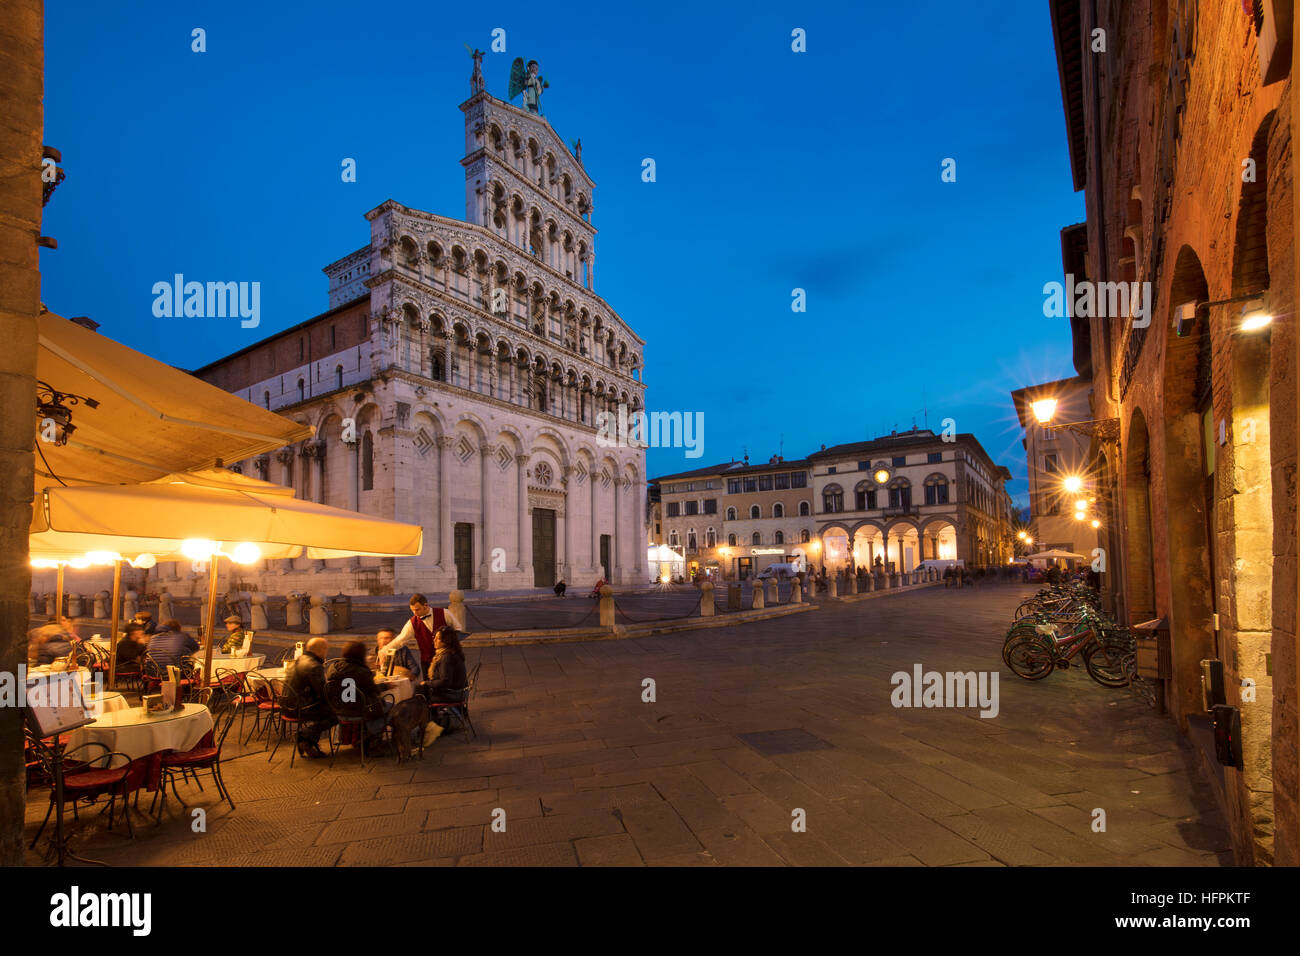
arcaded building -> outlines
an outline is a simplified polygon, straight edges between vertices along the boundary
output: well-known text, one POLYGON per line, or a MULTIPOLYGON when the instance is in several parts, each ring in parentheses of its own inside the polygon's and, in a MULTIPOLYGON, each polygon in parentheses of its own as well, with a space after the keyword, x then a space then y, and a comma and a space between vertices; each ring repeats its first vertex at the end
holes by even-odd
POLYGON ((601 447, 596 427, 599 412, 643 408, 643 342, 595 290, 594 183, 546 119, 487 94, 476 70, 464 113, 466 202, 464 220, 413 209, 390 199, 368 213, 366 244, 328 266, 328 311, 196 371, 197 376, 317 429, 313 440, 252 461, 230 464, 253 476, 293 486, 302 498, 424 526, 424 550, 418 558, 275 562, 245 577, 252 585, 278 593, 299 589, 371 593, 548 587, 558 580, 642 583, 646 564, 645 452, 637 447, 601 447))
POLYGON ((1071 316, 1075 369, 1090 381, 1091 479, 1108 520, 1111 596, 1124 622, 1162 621, 1170 637, 1161 701, 1194 743, 1231 825, 1238 863, 1300 865, 1296 609, 1296 385, 1294 189, 1292 171, 1292 2, 1284 0, 1234 4, 1133 0, 1121 4, 1051 0, 1074 189, 1086 193, 1086 223, 1062 230, 1063 268, 1077 282, 1150 284, 1150 316, 1071 316), (1230 733, 1241 752, 1216 756, 1212 734, 1215 719, 1230 733))

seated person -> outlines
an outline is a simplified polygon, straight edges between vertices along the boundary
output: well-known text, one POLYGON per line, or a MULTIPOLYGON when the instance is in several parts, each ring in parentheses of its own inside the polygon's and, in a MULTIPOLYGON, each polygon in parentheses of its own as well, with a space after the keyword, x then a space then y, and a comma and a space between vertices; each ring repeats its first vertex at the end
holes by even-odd
POLYGON ((68 657, 73 651, 73 641, 62 624, 51 623, 34 629, 29 636, 28 655, 29 663, 35 665, 47 665, 68 657))
POLYGON ((372 672, 366 663, 365 645, 359 641, 350 641, 344 646, 341 659, 333 663, 325 675, 326 697, 339 712, 349 717, 364 712, 367 740, 381 734, 391 702, 382 699, 372 672))
POLYGON ((157 632, 158 626, 153 620, 151 612, 147 611, 140 611, 135 615, 134 622, 139 623, 143 626, 145 635, 150 637, 157 632))
POLYGON ((228 615, 223 621, 226 631, 222 648, 224 653, 231 654, 241 649, 247 634, 243 626, 242 619, 237 615, 228 615))
POLYGON ((598 579, 593 588, 591 595, 592 598, 599 598, 601 589, 609 583, 602 577, 598 579))
POLYGON ((562 580, 556 583, 554 587, 554 593, 559 597, 564 597, 567 587, 566 583, 562 580))
MULTIPOLYGON (((392 672, 393 676, 405 677, 414 681, 418 680, 421 670, 418 651, 407 644, 397 648, 393 654, 394 665, 392 672)), ((377 647, 372 666, 377 672, 382 668, 385 657, 384 651, 395 638, 395 631, 391 628, 381 628, 377 634, 377 647)))
MULTIPOLYGON (((455 630, 444 626, 435 637, 435 656, 428 673, 428 680, 417 690, 431 702, 444 701, 463 702, 468 682, 464 653, 455 630)), ((441 715, 443 708, 437 708, 433 714, 440 724, 443 719, 441 715)))
POLYGON ((172 619, 166 621, 150 640, 147 649, 149 656, 161 667, 175 666, 182 667, 189 664, 189 656, 199 650, 199 645, 195 638, 184 632, 179 621, 172 619))
POLYGON ((143 664, 143 659, 146 652, 146 628, 143 623, 133 622, 126 626, 124 635, 118 643, 116 650, 116 665, 118 673, 139 671, 143 664))
POLYGON ((285 665, 284 686, 289 695, 280 699, 281 712, 286 716, 298 719, 297 749, 300 756, 316 758, 325 756, 319 747, 320 735, 338 722, 329 705, 326 690, 324 660, 328 650, 328 641, 320 636, 308 641, 302 655, 285 665))

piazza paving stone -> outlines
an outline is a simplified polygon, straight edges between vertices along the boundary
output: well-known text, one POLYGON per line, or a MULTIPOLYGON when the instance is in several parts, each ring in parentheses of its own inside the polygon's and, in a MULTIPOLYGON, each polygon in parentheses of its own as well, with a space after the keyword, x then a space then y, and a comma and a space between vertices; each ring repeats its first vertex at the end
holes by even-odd
MULTIPOLYGON (((237 808, 221 803, 211 782, 177 784, 188 808, 169 793, 167 813, 158 827, 146 813, 152 794, 142 794, 134 841, 91 808, 71 830, 78 853, 114 865, 334 866, 338 865, 837 866, 1099 865, 1214 866, 1231 862, 1228 833, 1192 751, 1169 719, 1158 717, 1126 690, 1099 687, 1077 667, 1029 683, 1004 670, 999 651, 1008 621, 1027 589, 1005 586, 976 589, 924 589, 856 603, 823 602, 812 612, 754 623, 621 640, 476 648, 467 641, 470 664, 484 662, 474 715, 479 735, 447 734, 406 764, 379 754, 363 768, 354 747, 342 747, 335 762, 295 759, 283 744, 272 760, 263 740, 227 740, 224 774, 237 808), (999 673, 998 715, 981 718, 979 708, 894 708, 892 675, 918 665, 925 670, 999 673), (656 702, 641 700, 645 677, 656 681, 656 702), (1106 831, 1091 829, 1095 808, 1106 809, 1106 831), (493 810, 505 810, 505 832, 493 830, 493 810), (202 833, 190 828, 196 808, 207 815, 202 833)), ((35 789, 28 798, 28 839, 46 811, 46 794, 35 789)), ((507 610, 526 621, 527 601, 507 610)), ((29 863, 41 864, 43 847, 29 853, 29 863)))

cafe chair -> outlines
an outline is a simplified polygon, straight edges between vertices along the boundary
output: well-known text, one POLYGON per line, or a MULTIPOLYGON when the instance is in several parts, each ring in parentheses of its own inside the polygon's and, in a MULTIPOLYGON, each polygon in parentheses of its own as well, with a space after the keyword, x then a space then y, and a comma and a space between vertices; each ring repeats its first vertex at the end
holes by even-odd
POLYGON ((113 684, 124 688, 134 693, 142 693, 144 677, 139 660, 122 664, 118 667, 113 684))
POLYGON ((476 686, 481 664, 481 660, 475 666, 468 678, 467 686, 461 693, 461 699, 456 701, 429 701, 431 712, 442 710, 449 717, 454 717, 461 721, 463 727, 467 727, 476 740, 477 734, 470 717, 470 698, 476 686))
MULTIPOLYGON (((126 819, 129 837, 135 838, 129 804, 129 794, 138 791, 146 784, 153 758, 152 754, 132 760, 128 755, 110 750, 102 742, 90 742, 64 753, 63 783, 64 799, 73 805, 74 819, 79 819, 77 810, 78 800, 93 801, 108 794, 108 829, 112 830, 117 797, 122 797, 122 814, 126 819), (70 759, 76 752, 97 747, 101 752, 91 757, 70 759), (123 765, 113 767, 114 758, 121 758, 123 765)), ((53 780, 55 754, 48 744, 29 735, 45 773, 53 780)), ((30 846, 34 849, 57 803, 57 790, 51 785, 49 809, 30 846)))
POLYGON ((188 806, 177 791, 176 779, 178 775, 188 779, 191 773, 196 786, 203 790, 198 771, 203 770, 210 771, 219 793, 234 811, 235 806, 221 773, 221 759, 223 746, 237 715, 237 710, 232 707, 220 715, 214 728, 208 731, 194 748, 184 752, 168 751, 161 758, 162 781, 159 788, 163 799, 157 815, 160 822, 166 802, 166 789, 169 782, 176 797, 183 807, 188 806))
MULTIPOLYGON (((243 742, 246 743, 261 732, 268 733, 278 716, 279 708, 277 688, 271 679, 256 671, 250 671, 244 675, 245 689, 246 693, 241 697, 241 713, 246 708, 252 710, 255 720, 253 730, 243 742)), ((241 715, 241 734, 243 725, 243 719, 241 715)))
MULTIPOLYGON (((277 741, 268 758, 268 762, 272 761, 281 743, 285 741, 289 732, 293 733, 293 745, 291 749, 290 769, 292 769, 298 750, 298 733, 302 724, 309 721, 300 716, 300 709, 299 697, 292 687, 286 684, 281 684, 278 691, 276 717, 277 741)), ((333 742, 331 737, 331 748, 333 742)))
POLYGON ((214 667, 214 679, 207 684, 207 688, 211 693, 210 707, 215 711, 228 704, 233 708, 237 699, 242 695, 244 686, 241 673, 231 668, 214 667))
MULTIPOLYGON (((366 732, 365 723, 391 712, 394 697, 391 693, 382 695, 380 699, 390 701, 390 706, 384 709, 383 714, 372 713, 364 699, 351 702, 343 702, 340 684, 327 681, 326 688, 327 702, 339 723, 330 728, 331 759, 330 764, 332 769, 338 746, 333 738, 337 731, 340 744, 342 740, 344 726, 352 726, 358 737, 362 767, 366 767, 366 732)), ((389 729, 386 721, 384 726, 381 730, 379 736, 384 736, 389 729)))

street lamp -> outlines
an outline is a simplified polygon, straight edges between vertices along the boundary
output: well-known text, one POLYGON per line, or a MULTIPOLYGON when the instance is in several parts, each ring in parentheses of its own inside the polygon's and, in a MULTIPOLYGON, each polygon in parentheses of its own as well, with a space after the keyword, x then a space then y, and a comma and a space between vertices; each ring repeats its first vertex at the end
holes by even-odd
POLYGON ((1051 428, 1062 428, 1091 437, 1095 436, 1104 441, 1117 441, 1119 434, 1119 418, 1113 418, 1051 424, 1060 402, 1054 398, 1042 398, 1031 403, 1031 408, 1038 423, 1043 426, 1051 428))
POLYGON ((1072 494, 1077 494, 1083 489, 1083 480, 1080 476, 1072 475, 1064 479, 1063 486, 1066 491, 1072 494))

